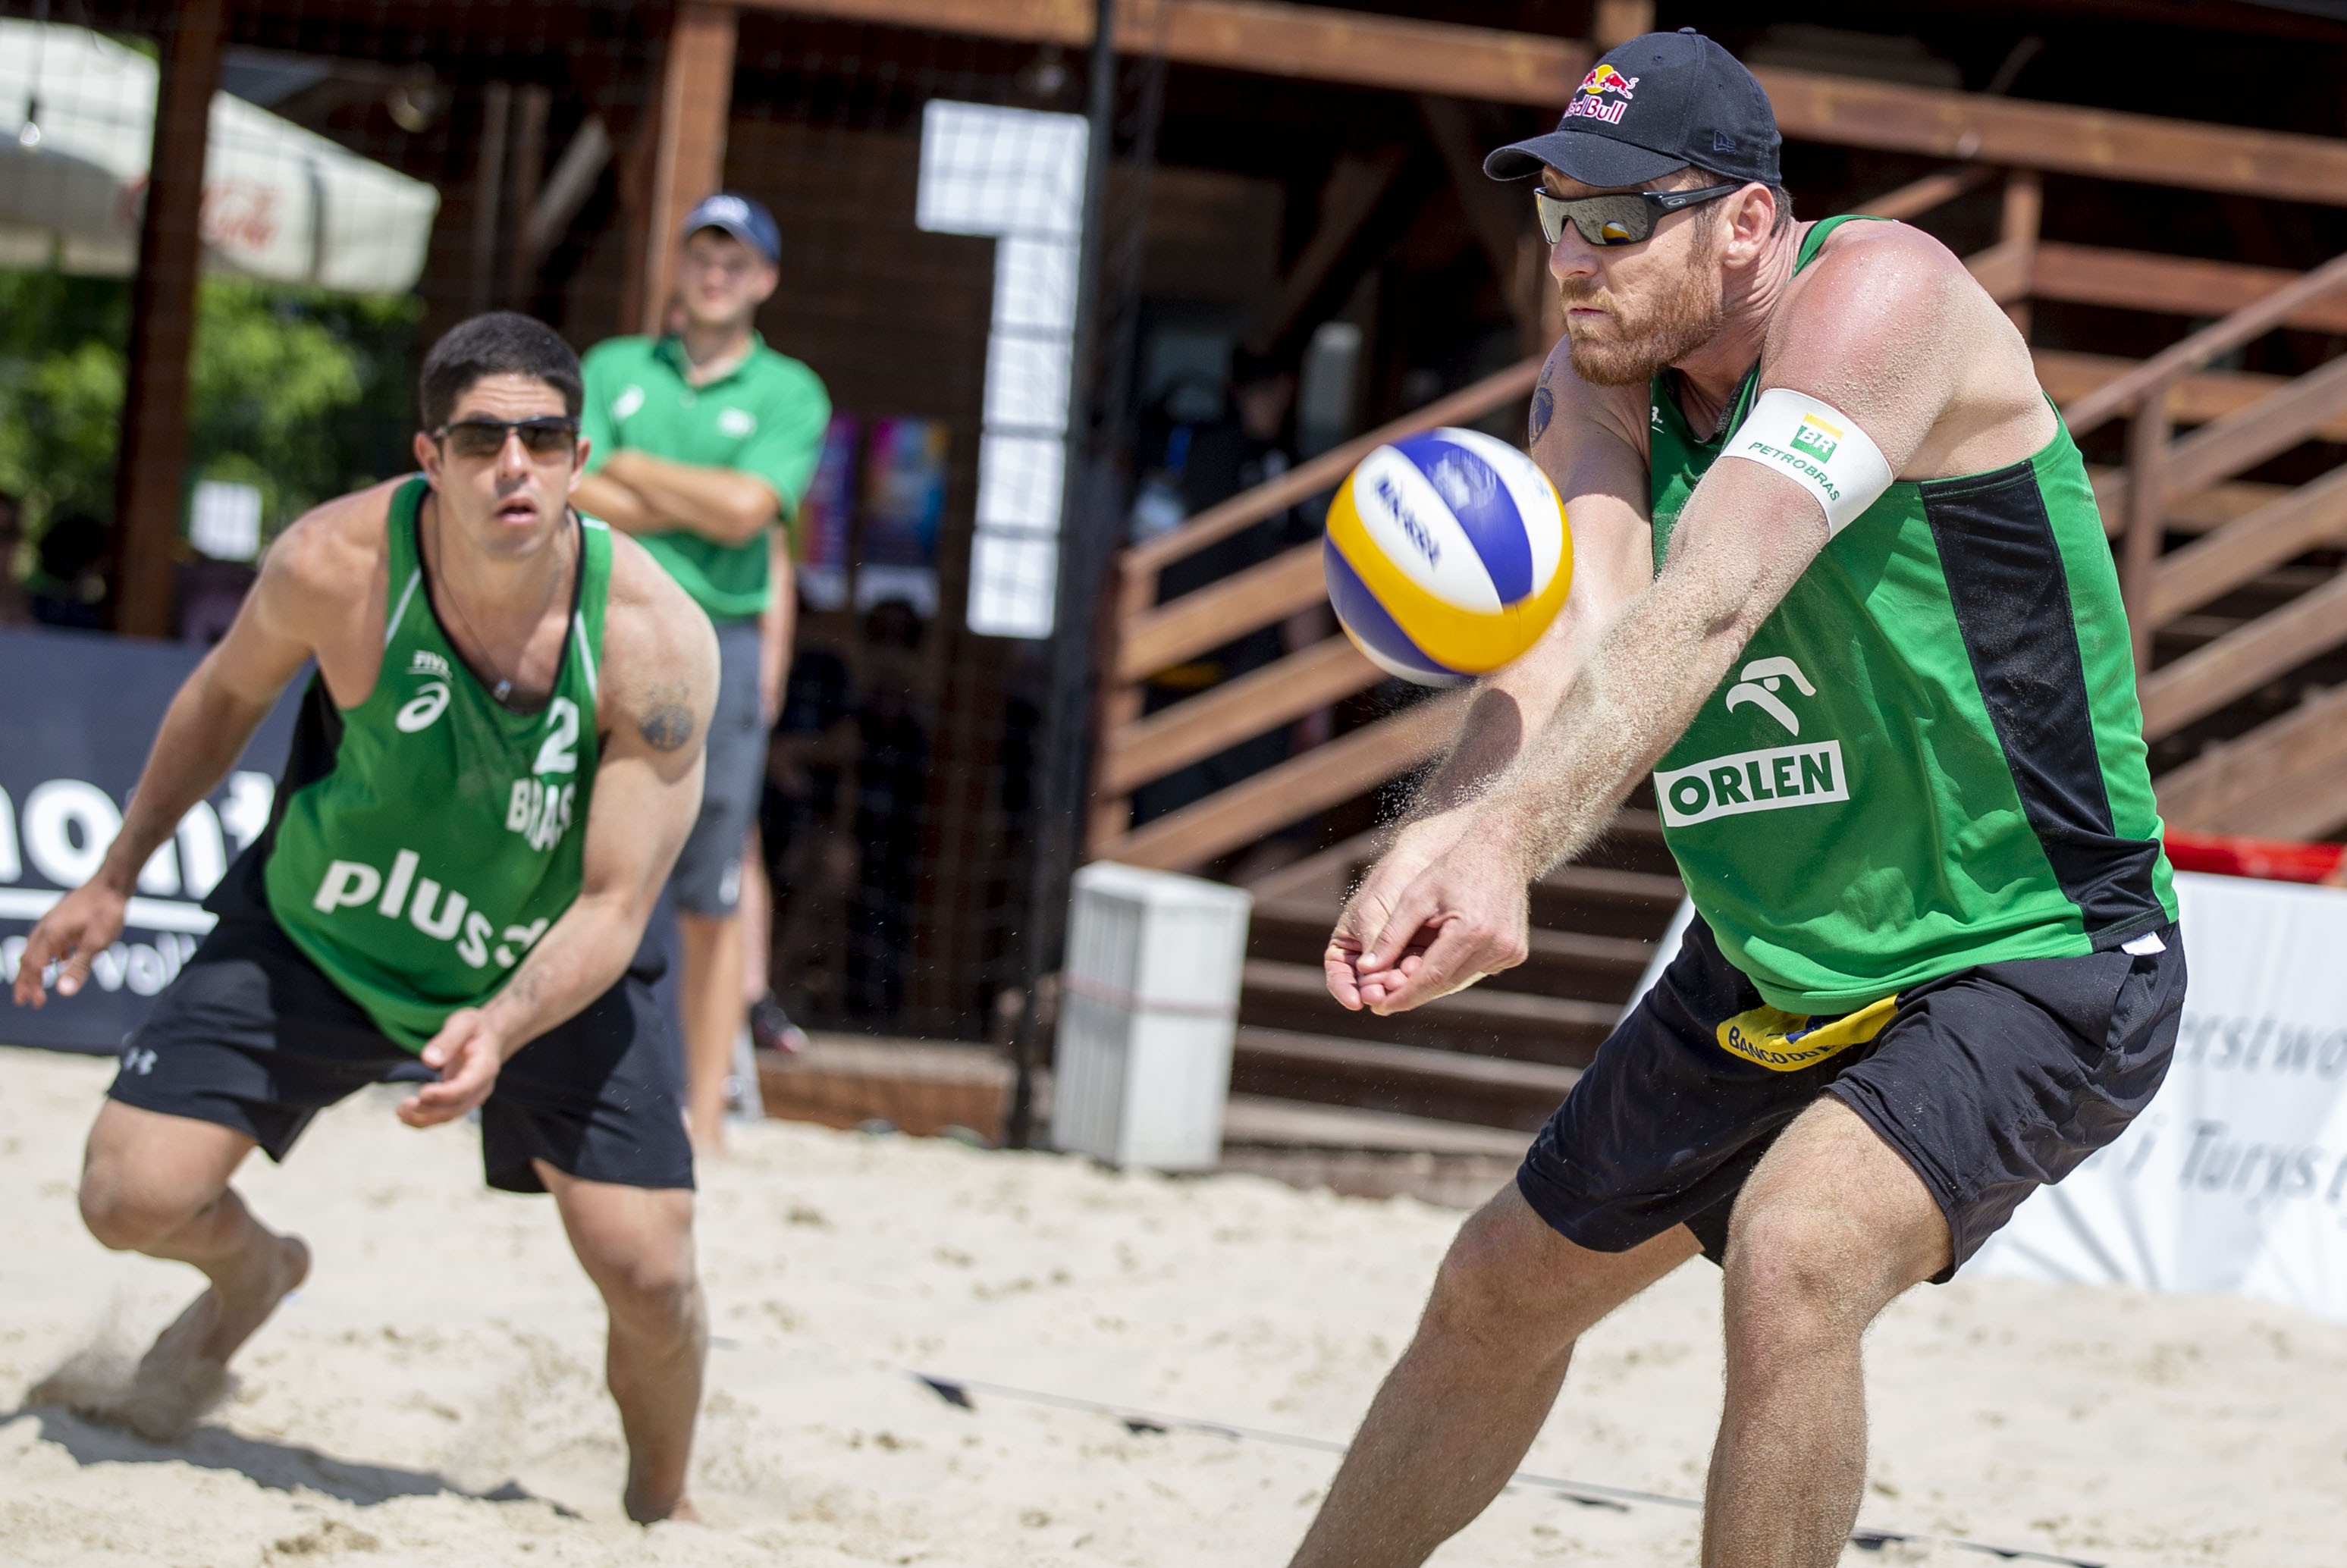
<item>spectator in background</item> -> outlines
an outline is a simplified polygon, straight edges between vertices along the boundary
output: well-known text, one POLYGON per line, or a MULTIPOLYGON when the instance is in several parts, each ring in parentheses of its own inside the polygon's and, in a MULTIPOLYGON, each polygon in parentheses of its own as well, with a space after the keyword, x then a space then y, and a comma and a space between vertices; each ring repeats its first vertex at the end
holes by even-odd
POLYGON ((575 500, 580 510, 636 536, 707 613, 718 630, 722 671, 717 711, 711 728, 702 810, 672 875, 682 958, 679 979, 690 1128, 698 1148, 721 1148, 727 1079, 745 1018, 743 945, 736 921, 749 838, 764 774, 765 748, 787 666, 795 599, 781 525, 793 519, 816 463, 830 406, 823 384, 808 367, 767 347, 753 327, 756 312, 778 286, 779 228, 762 204, 723 192, 706 199, 686 217, 677 270, 682 330, 661 338, 621 337, 600 343, 586 356, 583 432, 593 445, 575 500))
POLYGON ((32 614, 41 623, 63 628, 101 630, 107 625, 108 584, 105 570, 110 543, 107 525, 86 512, 68 512, 52 517, 43 533, 36 556, 37 569, 30 587, 32 614))
POLYGON ((19 578, 19 559, 24 542, 21 503, 15 496, 0 490, 0 627, 27 626, 36 623, 31 599, 19 578))

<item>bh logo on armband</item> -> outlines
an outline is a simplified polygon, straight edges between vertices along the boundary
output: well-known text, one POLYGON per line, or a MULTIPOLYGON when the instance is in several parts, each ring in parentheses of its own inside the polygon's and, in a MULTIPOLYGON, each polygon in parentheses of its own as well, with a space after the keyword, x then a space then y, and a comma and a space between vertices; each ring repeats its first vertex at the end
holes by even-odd
MULTIPOLYGON (((1825 740, 1730 753, 1654 775, 1658 804, 1665 825, 1688 826, 1718 817, 1849 800, 1848 779, 1839 740, 1825 740)), ((1747 662, 1723 698, 1729 712, 1747 706, 1760 709, 1793 737, 1800 733, 1800 715, 1778 694, 1788 688, 1804 697, 1814 697, 1817 691, 1791 658, 1771 657, 1747 662)))
POLYGON ((1829 461, 1844 436, 1843 431, 1811 414, 1806 414, 1790 438, 1790 446, 1820 463, 1829 461))

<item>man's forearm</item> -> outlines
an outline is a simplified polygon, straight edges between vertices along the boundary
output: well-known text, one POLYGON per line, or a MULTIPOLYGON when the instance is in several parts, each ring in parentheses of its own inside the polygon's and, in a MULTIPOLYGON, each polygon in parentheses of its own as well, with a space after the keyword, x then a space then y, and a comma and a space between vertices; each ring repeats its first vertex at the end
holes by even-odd
POLYGON ((660 515, 638 491, 602 470, 582 477, 571 497, 577 510, 609 524, 611 528, 631 535, 671 531, 679 525, 660 515))
POLYGON ((1468 832, 1489 828, 1493 841, 1509 845, 1521 857, 1528 881, 1588 846, 1640 778, 1683 733, 1749 634, 1729 605, 1737 596, 1704 592, 1710 585, 1682 582, 1657 585, 1632 603, 1606 631, 1548 721, 1524 744, 1513 766, 1486 794, 1468 832))
POLYGON ((639 948, 649 912, 620 894, 581 895, 532 948, 512 977, 482 1009, 497 1034, 505 1058, 578 1014, 620 979, 639 948))
POLYGON ((223 781, 266 715, 269 706, 245 703, 218 687, 209 659, 182 687, 170 703, 118 831, 97 875, 127 894, 152 854, 175 833, 183 815, 223 781))
POLYGON ((755 539, 779 515, 779 502, 773 490, 757 477, 733 469, 686 464, 661 458, 631 447, 611 454, 603 471, 634 490, 652 511, 683 528, 721 544, 738 545, 755 539))
POLYGON ((1554 716, 1583 668, 1598 632, 1579 619, 1573 626, 1559 629, 1560 645, 1522 661, 1482 682, 1471 699, 1450 749, 1419 787, 1399 825, 1399 832, 1455 830, 1512 768, 1554 716))

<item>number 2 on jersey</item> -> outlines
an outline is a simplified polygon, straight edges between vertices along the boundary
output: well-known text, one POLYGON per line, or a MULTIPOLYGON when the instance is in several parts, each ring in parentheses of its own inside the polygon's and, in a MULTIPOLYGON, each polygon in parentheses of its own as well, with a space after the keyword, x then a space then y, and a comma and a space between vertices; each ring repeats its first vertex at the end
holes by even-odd
POLYGON ((538 774, 573 773, 577 768, 576 746, 579 736, 580 716, 577 704, 569 698, 557 696, 548 706, 549 731, 541 745, 531 771, 538 774))

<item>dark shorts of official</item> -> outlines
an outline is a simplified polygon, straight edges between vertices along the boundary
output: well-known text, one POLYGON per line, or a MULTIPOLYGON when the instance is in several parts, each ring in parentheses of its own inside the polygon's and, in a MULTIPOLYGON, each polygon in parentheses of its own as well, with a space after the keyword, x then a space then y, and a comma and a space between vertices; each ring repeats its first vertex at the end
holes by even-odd
MULTIPOLYGON (((418 1057, 390 1040, 293 945, 247 889, 258 891, 258 865, 249 856, 232 869, 210 903, 223 917, 126 1044, 109 1097, 139 1109, 217 1123, 251 1136, 272 1160, 282 1162, 317 1112, 374 1082, 432 1081, 418 1057)), ((580 1180, 652 1189, 692 1188, 692 1153, 683 1127, 676 1052, 651 989, 660 961, 649 948, 619 982, 578 1015, 523 1048, 506 1062, 479 1117, 487 1184, 522 1194, 545 1191, 535 1159, 580 1180)))
POLYGON ((2037 1187, 2055 1182, 2119 1134, 2149 1102, 2165 1076, 2178 1034, 2187 968, 2175 926, 2157 931, 2165 951, 2140 956, 2115 950, 2076 957, 1988 964, 1960 970, 1899 994, 1890 1021, 1870 1040, 1796 1071, 1777 1071, 1730 1052, 1717 1039, 1719 1025, 1765 1003, 1698 917, 1655 986, 1610 1037, 1529 1150, 1516 1180, 1523 1198, 1558 1234, 1590 1250, 1620 1253, 1684 1223, 1715 1262, 1724 1259, 1735 1197, 1777 1134, 1821 1094, 1847 1104, 1912 1168, 1943 1212, 1953 1245, 1948 1279, 2037 1187))
POLYGON ((695 916, 722 917, 733 914, 738 902, 745 843, 762 797, 768 739, 760 702, 759 671, 763 637, 760 620, 749 619, 716 624, 720 658, 719 689, 708 733, 702 807, 675 863, 671 884, 678 910, 695 916))

